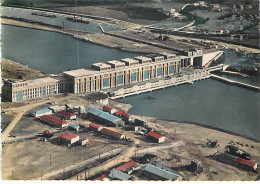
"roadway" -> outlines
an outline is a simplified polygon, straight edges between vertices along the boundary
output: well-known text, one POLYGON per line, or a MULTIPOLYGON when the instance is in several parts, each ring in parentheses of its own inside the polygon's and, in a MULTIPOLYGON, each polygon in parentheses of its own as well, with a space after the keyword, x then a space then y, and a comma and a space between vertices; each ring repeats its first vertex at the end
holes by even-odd
MULTIPOLYGON (((31 109, 32 109, 40 105, 50 102, 49 100, 44 100, 44 101, 32 104, 31 104, 24 106, 16 108, 16 110, 18 113, 16 117, 14 117, 14 118, 6 127, 2 132, 2 142, 4 142, 9 141, 13 139, 12 137, 9 137, 10 133, 12 130, 20 120, 25 113, 31 109)), ((8 110, 10 110, 9 108, 8 110)))

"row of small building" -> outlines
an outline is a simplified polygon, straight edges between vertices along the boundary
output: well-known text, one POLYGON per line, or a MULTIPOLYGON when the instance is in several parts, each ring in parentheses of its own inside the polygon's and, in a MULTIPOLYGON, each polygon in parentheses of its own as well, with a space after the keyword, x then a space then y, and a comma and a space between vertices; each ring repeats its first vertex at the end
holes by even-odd
MULTIPOLYGON (((94 180, 103 180, 101 181, 110 180, 122 180, 120 181, 127 180, 134 180, 134 176, 130 175, 136 171, 141 169, 141 167, 136 161, 132 160, 130 160, 130 161, 109 170, 103 174, 93 179, 94 180)), ((173 181, 180 181, 182 180, 182 176, 178 174, 171 171, 166 170, 150 164, 148 164, 143 168, 142 174, 146 177, 155 180, 159 180, 164 181, 168 180, 173 181)))
MULTIPOLYGON (((69 133, 65 133, 63 134, 59 137, 60 141, 61 141, 67 145, 69 146, 73 144, 77 143, 81 146, 85 145, 90 142, 88 138, 82 138, 78 135, 73 134, 69 133)), ((44 131, 43 134, 44 137, 49 138, 50 138, 54 136, 54 134, 48 131, 44 131)))
POLYGON ((53 113, 53 112, 47 109, 42 109, 40 114, 36 114, 36 117, 40 119, 39 120, 44 122, 55 126, 59 128, 64 128, 69 126, 69 123, 65 120, 63 119, 67 119, 71 120, 76 119, 76 115, 72 113, 62 110, 63 111, 59 111, 54 114, 53 113))
MULTIPOLYGON (((128 124, 132 123, 133 124, 129 125, 133 127, 133 130, 137 130, 138 126, 135 125, 139 125, 143 126, 146 125, 145 122, 139 120, 134 123, 132 117, 131 119, 131 114, 127 113, 126 112, 122 110, 118 111, 115 109, 111 107, 107 106, 103 106, 103 111, 101 110, 92 108, 87 111, 87 114, 88 118, 92 118, 96 121, 103 124, 111 126, 125 126, 123 125, 128 124)), ((153 131, 149 131, 147 135, 151 140, 155 142, 160 143, 164 142, 166 138, 162 135, 158 133, 153 131)), ((92 123, 90 123, 89 127, 96 131, 102 131, 102 127, 99 125, 92 123)))
MULTIPOLYGON (((116 139, 122 139, 126 138, 126 136, 118 132, 116 132, 112 130, 105 128, 103 128, 103 127, 99 125, 94 123, 90 123, 89 125, 89 129, 97 132, 100 132, 106 135, 116 139)), ((151 131, 147 134, 148 138, 149 138, 155 142, 160 143, 164 142, 166 138, 162 135, 156 132, 152 131, 151 131)))

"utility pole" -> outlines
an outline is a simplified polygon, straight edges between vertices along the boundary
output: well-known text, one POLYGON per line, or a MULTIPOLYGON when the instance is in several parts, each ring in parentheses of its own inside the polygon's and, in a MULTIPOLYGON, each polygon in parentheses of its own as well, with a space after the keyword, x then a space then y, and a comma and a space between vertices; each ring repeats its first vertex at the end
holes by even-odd
POLYGON ((50 167, 51 165, 51 154, 50 156, 50 167))
POLYGON ((42 181, 42 177, 43 171, 41 171, 41 179, 42 181))
POLYGON ((13 177, 14 173, 12 169, 12 171, 12 179, 13 181, 13 177))

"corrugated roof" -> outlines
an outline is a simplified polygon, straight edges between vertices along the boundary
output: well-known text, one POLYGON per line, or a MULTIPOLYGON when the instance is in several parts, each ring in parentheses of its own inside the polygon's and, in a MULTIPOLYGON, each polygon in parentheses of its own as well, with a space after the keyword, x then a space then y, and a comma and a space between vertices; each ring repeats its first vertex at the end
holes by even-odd
POLYGON ((98 114, 99 117, 109 121, 112 122, 114 122, 119 119, 119 118, 115 116, 108 113, 108 112, 105 112, 101 113, 99 116, 98 114))
POLYGON ((90 123, 89 126, 97 129, 101 126, 94 123, 90 123))
POLYGON ((60 137, 67 140, 71 140, 79 136, 77 135, 72 134, 68 133, 66 133, 60 136, 60 137))
POLYGON ((116 169, 112 169, 112 170, 109 175, 110 178, 121 180, 129 180, 132 176, 116 169))
POLYGON ((86 112, 89 113, 93 114, 97 116, 104 112, 104 111, 98 109, 92 108, 91 108, 86 112))
POLYGON ((256 163, 253 162, 248 160, 243 159, 239 157, 237 157, 236 156, 235 161, 249 166, 254 167, 256 163))
POLYGON ((104 133, 112 135, 120 138, 122 135, 122 134, 111 130, 106 128, 103 128, 102 131, 104 133))
POLYGON ((35 111, 35 114, 40 114, 48 112, 52 113, 53 112, 49 109, 47 108, 43 108, 45 109, 42 109, 35 111))
POLYGON ((56 124, 63 125, 63 124, 67 124, 68 123, 64 120, 62 120, 53 116, 49 115, 46 115, 38 117, 43 120, 46 120, 56 124))
POLYGON ((181 177, 181 176, 175 173, 170 172, 162 169, 153 165, 148 164, 144 169, 144 171, 145 171, 158 176, 164 178, 168 180, 175 180, 179 177, 181 177))
POLYGON ((75 116, 75 114, 68 112, 63 110, 63 111, 56 112, 58 113, 58 114, 69 117, 74 116, 75 116))
POLYGON ((153 131, 150 131, 147 135, 151 136, 158 139, 164 136, 160 134, 153 131))
POLYGON ((124 171, 126 169, 131 167, 137 163, 138 162, 133 161, 135 160, 131 160, 127 162, 116 168, 117 170, 124 171))

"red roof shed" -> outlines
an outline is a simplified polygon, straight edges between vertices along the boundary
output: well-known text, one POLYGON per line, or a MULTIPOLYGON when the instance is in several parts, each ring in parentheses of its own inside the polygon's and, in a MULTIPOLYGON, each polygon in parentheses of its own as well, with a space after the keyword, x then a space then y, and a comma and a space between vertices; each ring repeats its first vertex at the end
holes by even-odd
POLYGON ((114 115, 119 116, 130 117, 130 114, 127 113, 123 110, 122 110, 115 112, 114 115))
POLYGON ((239 157, 237 157, 236 156, 235 161, 249 166, 254 167, 255 167, 256 163, 253 162, 248 160, 243 159, 239 157))
POLYGON ((38 117, 41 119, 55 124, 61 126, 68 124, 65 120, 62 120, 53 116, 49 115, 46 115, 38 117))
POLYGON ((78 137, 79 136, 72 134, 68 133, 64 133, 66 134, 61 135, 61 138, 68 140, 71 140, 78 137))
POLYGON ((103 110, 112 110, 114 108, 107 106, 103 106, 103 110))
POLYGON ((123 164, 116 168, 118 170, 123 171, 135 165, 137 162, 133 161, 135 160, 131 160, 123 164))
POLYGON ((94 123, 90 123, 89 126, 90 127, 98 129, 98 128, 101 126, 94 123))
POLYGON ((63 110, 63 111, 56 112, 58 113, 58 114, 69 117, 75 116, 75 114, 68 112, 63 110))
POLYGON ((150 131, 147 135, 151 136, 157 139, 159 139, 164 136, 160 134, 153 131, 150 131))
POLYGON ((113 136, 113 137, 122 138, 122 134, 111 130, 106 128, 103 128, 102 131, 103 133, 113 136))

